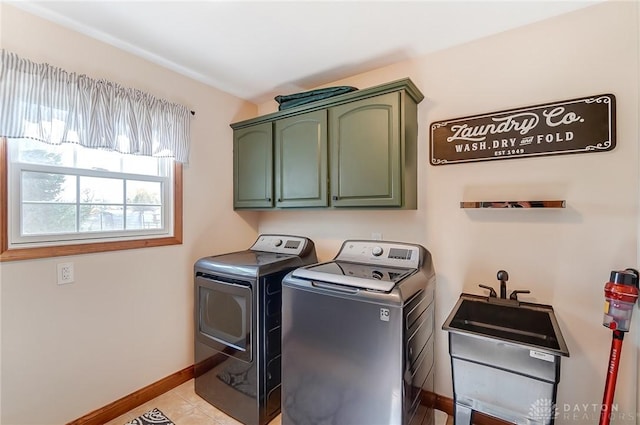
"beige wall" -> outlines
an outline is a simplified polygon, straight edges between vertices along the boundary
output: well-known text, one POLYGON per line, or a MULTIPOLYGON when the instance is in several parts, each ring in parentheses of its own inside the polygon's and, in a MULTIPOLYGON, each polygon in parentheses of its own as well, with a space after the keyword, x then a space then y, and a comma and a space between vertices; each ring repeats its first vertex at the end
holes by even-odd
MULTIPOLYGON (((640 411, 640 367, 637 367, 636 375, 637 379, 636 384, 636 412, 640 411)), ((637 81, 640 81, 640 40, 636 46, 636 62, 638 66, 637 71, 637 81)), ((635 347, 636 359, 640 362, 640 332, 636 332, 635 347)), ((637 7, 636 13, 638 25, 636 28, 636 34, 638 41, 640 38, 640 7, 637 7)), ((636 314, 634 319, 635 327, 636 329, 640 328, 640 314, 636 314)), ((640 118, 637 123, 637 131, 640 136, 640 118)), ((640 248, 640 229, 638 229, 638 239, 637 244, 640 248)), ((637 261, 636 264, 640 264, 640 251, 639 249, 637 261)), ((638 90, 638 100, 640 104, 640 84, 638 90)), ((640 417, 636 420, 640 423, 640 417)), ((640 222, 640 216, 638 221, 640 222)))
POLYGON ((193 312, 192 265, 198 257, 246 247, 255 240, 257 225, 255 213, 237 214, 232 210, 232 133, 228 123, 256 115, 255 106, 104 44, 1 3, 1 47, 38 62, 44 62, 96 78, 105 78, 187 106, 197 112, 192 122, 192 146, 189 165, 184 168, 184 245, 6 263, 1 264, 2 370, 2 425, 28 424, 49 425, 66 423, 192 364, 193 360, 192 316, 193 312), (56 285, 56 263, 68 261, 75 263, 75 283, 63 286, 56 285))
MULTIPOLYGON (((636 372, 636 410, 638 413, 637 421, 640 422, 640 366, 638 366, 636 372)), ((640 81, 640 41, 636 44, 637 81, 640 81)), ((636 331, 635 348, 636 359, 640 362, 640 332, 636 331)), ((636 36, 639 41, 640 39, 640 7, 636 7, 636 13, 638 25, 636 28, 636 36)), ((640 314, 636 313, 634 317, 634 326, 636 329, 640 328, 640 314)), ((636 124, 638 133, 640 136, 640 118, 636 124)), ((640 227, 638 230, 638 235, 637 246, 640 247, 640 227)), ((636 255, 638 255, 636 264, 640 264, 640 248, 636 255)), ((638 89, 638 101, 640 104, 640 83, 638 89)), ((640 212, 638 220, 640 223, 640 212)), ((640 192, 640 188, 636 191, 640 192)))
MULTIPOLYGON (((350 84, 363 88, 409 76, 427 97, 419 106, 419 207, 412 211, 325 211, 233 213, 232 206, 231 122, 275 110, 274 103, 254 106, 128 54, 0 3, 0 42, 2 47, 34 60, 119 82, 189 106, 197 112, 193 121, 191 163, 185 169, 185 238, 180 246, 7 263, 1 264, 1 423, 6 424, 59 424, 73 419, 192 364, 192 263, 203 255, 245 248, 258 232, 285 232, 307 235, 315 240, 321 260, 331 259, 345 238, 366 238, 379 231, 385 239, 419 242, 432 251, 438 275, 436 320, 439 328, 461 291, 478 293, 477 283, 494 284, 496 271, 502 267, 510 272, 510 288, 531 288, 531 301, 553 304, 572 356, 563 360, 559 397, 560 405, 593 404, 601 400, 611 332, 601 326, 602 288, 610 270, 638 264, 638 57, 638 5, 634 2, 607 2, 575 13, 330 84, 350 84), (617 95, 618 145, 613 152, 524 159, 433 167, 428 164, 428 124, 438 120, 608 92, 617 95), (554 211, 467 211, 457 208, 461 200, 500 198, 539 199, 567 199, 568 209, 554 211), (65 260, 75 263, 75 284, 56 286, 55 265, 65 260)), ((636 412, 636 358, 630 344, 623 357, 617 395, 620 412, 636 412)), ((445 333, 437 330, 437 392, 451 397, 450 370, 445 333)), ((557 423, 597 423, 597 413, 582 409, 578 419, 561 416, 557 423)))
MULTIPOLYGON (((602 325, 603 287, 611 270, 637 265, 638 205, 638 2, 608 2, 570 14, 389 67, 329 84, 345 84, 363 88, 409 76, 427 97, 419 106, 418 178, 419 207, 414 211, 319 211, 262 213, 259 232, 277 231, 306 234, 315 241, 322 261, 332 258, 345 238, 370 238, 372 232, 381 232, 384 239, 420 242, 432 252, 437 273, 436 392, 451 397, 452 391, 446 333, 439 329, 461 292, 481 293, 478 283, 496 285, 496 270, 505 269, 510 273, 509 289, 530 289, 533 293, 523 299, 553 305, 572 356, 562 361, 558 400, 562 412, 556 423, 597 423, 599 413, 590 405, 601 403, 611 335, 602 325), (434 121, 604 93, 613 93, 617 98, 617 147, 611 152, 556 156, 440 166, 428 165, 429 124, 434 121), (566 199, 566 210, 461 210, 458 206, 461 200, 502 200, 566 199)), ((616 397, 620 413, 626 413, 629 420, 618 423, 635 424, 636 380, 637 352, 634 348, 635 334, 623 353, 616 397)), ((272 112, 276 107, 274 103, 260 105, 260 113, 272 112)))

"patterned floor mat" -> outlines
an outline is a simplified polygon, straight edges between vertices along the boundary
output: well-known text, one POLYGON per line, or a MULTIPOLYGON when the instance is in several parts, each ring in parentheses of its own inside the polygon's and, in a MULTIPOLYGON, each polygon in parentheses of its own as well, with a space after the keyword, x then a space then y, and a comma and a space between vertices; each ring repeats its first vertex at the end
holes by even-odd
POLYGON ((175 425, 172 421, 165 416, 159 409, 155 408, 153 410, 149 411, 127 423, 126 425, 175 425))

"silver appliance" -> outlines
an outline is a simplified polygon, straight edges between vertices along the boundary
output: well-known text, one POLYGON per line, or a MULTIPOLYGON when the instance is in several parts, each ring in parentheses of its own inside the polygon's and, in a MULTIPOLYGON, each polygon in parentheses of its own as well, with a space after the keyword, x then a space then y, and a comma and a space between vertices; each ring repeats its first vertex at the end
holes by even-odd
POLYGON ((434 424, 434 410, 420 401, 433 391, 434 361, 433 347, 435 274, 430 253, 420 245, 381 241, 346 240, 333 261, 297 268, 283 279, 282 386, 282 425, 325 424, 354 425, 379 425, 434 424))
POLYGON ((530 291, 513 291, 507 300, 506 293, 506 282, 500 278, 504 270, 497 273, 501 283, 500 298, 491 287, 480 285, 491 290, 489 297, 463 293, 441 328, 449 333, 449 351, 451 360, 454 396, 454 421, 456 425, 472 425, 474 412, 480 412, 515 424, 528 425, 553 425, 557 414, 556 402, 560 373, 561 358, 570 354, 559 326, 552 306, 518 301, 517 294, 530 291))
POLYGON ((259 236, 255 243, 247 250, 202 258, 194 264, 195 314, 195 392, 204 399, 230 416, 247 425, 265 425, 280 412, 281 396, 281 286, 283 277, 295 268, 317 262, 314 243, 305 237, 272 234, 259 236))

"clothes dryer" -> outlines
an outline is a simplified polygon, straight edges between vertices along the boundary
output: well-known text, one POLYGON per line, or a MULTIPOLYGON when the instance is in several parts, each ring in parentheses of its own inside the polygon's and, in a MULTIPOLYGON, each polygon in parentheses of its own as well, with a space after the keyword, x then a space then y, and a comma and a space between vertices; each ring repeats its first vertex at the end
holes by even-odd
POLYGON ((255 243, 247 250, 202 258, 194 264, 195 293, 194 313, 195 347, 195 392, 211 404, 246 425, 265 425, 280 412, 281 394, 281 286, 283 277, 293 269, 317 262, 314 243, 308 238, 297 236, 266 234, 258 237, 255 243))

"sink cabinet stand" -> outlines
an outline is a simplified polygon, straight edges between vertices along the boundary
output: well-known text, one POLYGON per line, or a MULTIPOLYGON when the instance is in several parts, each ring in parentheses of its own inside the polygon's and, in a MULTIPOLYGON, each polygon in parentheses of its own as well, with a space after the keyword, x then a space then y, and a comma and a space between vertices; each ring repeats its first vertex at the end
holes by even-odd
POLYGON ((515 424, 530 425, 552 425, 555 420, 557 387, 560 376, 560 356, 534 350, 530 348, 496 340, 449 332, 449 348, 452 364, 455 413, 455 425, 471 425, 474 410, 515 424))

